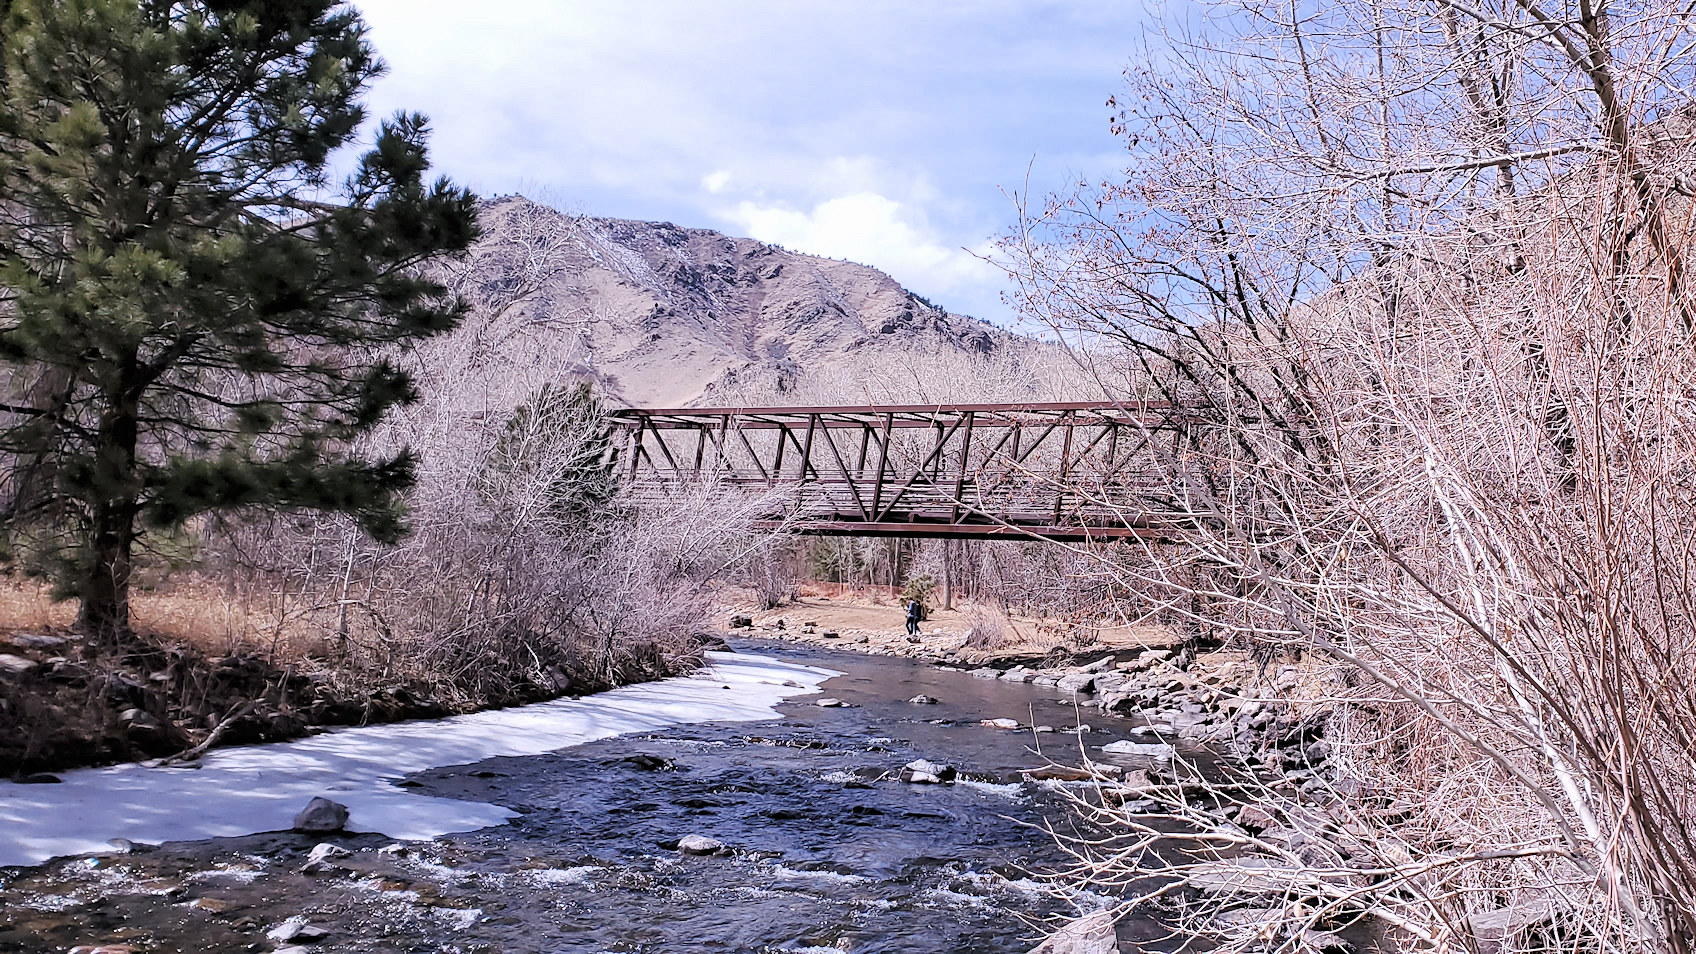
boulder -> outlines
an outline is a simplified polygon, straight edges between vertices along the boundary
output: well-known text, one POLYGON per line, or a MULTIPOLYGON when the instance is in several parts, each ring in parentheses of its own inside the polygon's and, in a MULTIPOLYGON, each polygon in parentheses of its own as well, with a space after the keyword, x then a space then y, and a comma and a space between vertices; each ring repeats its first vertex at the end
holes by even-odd
POLYGON ((1267 808, 1257 805, 1249 804, 1242 807, 1235 820, 1238 824, 1256 833, 1274 828, 1279 824, 1277 819, 1267 808))
POLYGON ((1552 927, 1563 911, 1552 899, 1522 901, 1516 904, 1469 916, 1466 923, 1476 941, 1481 954, 1492 954, 1506 949, 1509 941, 1522 933, 1552 927))
POLYGON ((60 646, 68 641, 63 637, 43 634, 15 634, 8 639, 13 645, 24 648, 37 649, 45 649, 60 646))
POLYGON ((1079 672, 1068 674, 1059 678, 1056 683, 1056 688, 1062 692, 1079 693, 1087 693, 1093 690, 1096 678, 1095 674, 1079 672))
POLYGON ((28 674, 37 668, 37 664, 33 661, 17 655, 5 653, 0 653, 0 673, 20 675, 28 674))
POLYGON ((295 816, 292 826, 293 830, 308 832, 330 832, 343 830, 348 820, 349 814, 346 806, 322 797, 314 797, 300 813, 295 816))
POLYGON ((695 834, 685 836, 679 840, 677 850, 683 855, 703 856, 729 854, 729 849, 725 844, 713 838, 695 834))
POLYGON ((1102 910, 1078 918, 1068 923, 1031 950, 1030 954, 1116 954, 1118 949, 1112 912, 1108 910, 1102 910))
POLYGON ((1093 685, 1093 691, 1100 693, 1110 692, 1124 687, 1129 681, 1124 675, 1114 672, 1096 674, 1093 685))
POLYGON ((904 766, 899 773, 900 781, 911 784, 936 784, 953 782, 957 776, 957 770, 952 766, 923 759, 917 759, 904 766))
POLYGON ((279 943, 297 942, 310 943, 320 941, 329 936, 329 930, 311 924, 302 916, 294 916, 266 931, 266 938, 279 943))
POLYGON ((911 704, 920 705, 925 705, 938 704, 938 699, 921 693, 908 700, 911 704))
POLYGON ((730 619, 730 628, 752 628, 755 622, 751 616, 743 614, 735 614, 730 619))
POLYGON ((1306 882, 1302 869, 1283 860, 1258 856, 1242 856, 1225 861, 1200 863, 1187 868, 1186 883, 1210 895, 1238 896, 1273 896, 1300 889, 1306 882))
POLYGON ((969 671, 971 676, 978 678, 991 679, 999 679, 1002 672, 992 667, 983 667, 969 671))
POLYGON ((994 719, 983 720, 980 724, 989 727, 1007 730, 1019 728, 1019 724, 1016 720, 1008 718, 996 718, 994 719))

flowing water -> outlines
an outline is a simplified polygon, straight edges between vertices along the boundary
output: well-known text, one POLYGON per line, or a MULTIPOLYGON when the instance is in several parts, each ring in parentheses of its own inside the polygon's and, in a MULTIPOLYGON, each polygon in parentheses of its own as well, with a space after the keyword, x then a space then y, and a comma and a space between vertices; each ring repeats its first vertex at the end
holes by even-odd
POLYGON ((137 853, 59 861, 0 879, 0 951, 64 950, 75 943, 132 943, 142 952, 272 950, 264 932, 296 916, 330 932, 314 950, 390 952, 717 951, 1025 952, 1043 932, 1038 921, 1098 905, 1106 899, 1045 891, 1041 878, 1066 862, 1046 825, 1070 826, 1052 785, 1024 780, 1020 771, 1054 761, 1077 763, 1080 749, 1120 738, 1128 724, 1083 709, 1092 731, 1072 734, 1081 713, 1055 690, 981 679, 908 660, 759 644, 739 647, 840 672, 818 694, 786 701, 781 720, 684 726, 597 741, 542 755, 507 757, 416 773, 403 782, 413 793, 494 803, 519 813, 509 823, 412 845, 405 854, 377 853, 390 839, 374 834, 318 838, 283 832, 173 844, 137 853), (953 785, 908 785, 895 778, 902 765, 919 757, 956 765, 963 774, 953 785), (325 873, 300 873, 308 849, 328 840, 354 851, 325 873), (689 834, 724 843, 723 856, 687 856, 675 848, 689 834), (1046 734, 984 726, 993 717, 1055 727, 1046 734), (849 705, 823 709, 813 703, 826 695, 849 705), (941 700, 929 706, 906 701, 921 693, 941 700))

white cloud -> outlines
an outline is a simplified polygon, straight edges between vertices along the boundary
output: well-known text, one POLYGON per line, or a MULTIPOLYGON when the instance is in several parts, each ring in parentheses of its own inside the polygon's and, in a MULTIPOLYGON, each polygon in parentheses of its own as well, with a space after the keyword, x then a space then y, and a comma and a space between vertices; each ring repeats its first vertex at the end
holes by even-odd
POLYGON ((963 247, 950 247, 935 235, 916 208, 867 190, 829 199, 804 212, 781 206, 745 201, 721 214, 750 237, 801 252, 854 261, 879 268, 918 293, 931 297, 963 295, 975 299, 1001 283, 1001 272, 963 247))
POLYGON ((731 180, 731 172, 721 169, 708 174, 702 177, 702 186, 710 193, 717 194, 723 192, 731 180))
POLYGON ((444 0, 354 0, 371 25, 373 42, 393 67, 369 98, 373 115, 414 108, 433 118, 432 156, 441 171, 486 193, 545 186, 587 213, 720 227, 757 222, 763 236, 806 250, 852 258, 888 271, 919 293, 983 318, 1007 318, 991 270, 962 251, 1004 228, 1013 212, 1001 188, 1022 188, 1035 156, 1034 191, 1111 173, 1122 154, 1103 122, 1102 99, 1117 88, 1144 6, 1096 0, 856 0, 852 3, 794 3, 789 0, 648 0, 633 4, 570 0, 506 0, 471 5, 444 0))

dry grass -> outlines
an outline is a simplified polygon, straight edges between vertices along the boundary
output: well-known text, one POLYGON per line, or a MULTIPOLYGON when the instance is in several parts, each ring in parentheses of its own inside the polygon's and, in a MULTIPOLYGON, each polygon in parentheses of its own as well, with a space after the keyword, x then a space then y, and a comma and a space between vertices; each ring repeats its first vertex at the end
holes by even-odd
MULTIPOLYGON (((321 653, 326 643, 319 627, 298 614, 282 612, 280 599, 263 604, 202 580, 181 580, 161 589, 132 594, 132 611, 135 628, 162 643, 187 647, 213 657, 239 651, 263 653, 274 662, 293 662, 321 653)), ((0 632, 71 628, 78 610, 75 601, 54 602, 47 585, 30 581, 0 580, 0 632)))

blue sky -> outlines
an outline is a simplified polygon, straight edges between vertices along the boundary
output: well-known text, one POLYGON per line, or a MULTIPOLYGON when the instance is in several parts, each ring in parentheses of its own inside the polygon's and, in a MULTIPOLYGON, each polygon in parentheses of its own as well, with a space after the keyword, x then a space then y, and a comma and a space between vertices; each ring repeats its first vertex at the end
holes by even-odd
POLYGON ((998 299, 1003 280, 994 268, 975 258, 1015 216, 1004 190, 1023 190, 1027 174, 1038 193, 1110 173, 1120 162, 1104 103, 1138 45, 1145 14, 1141 2, 880 2, 482 0, 364 0, 358 3, 392 72, 375 87, 369 103, 379 116, 403 108, 425 112, 432 118, 437 168, 484 193, 525 192, 587 214, 663 220, 776 242, 788 248, 873 264, 940 305, 1000 322, 1012 317, 998 299))

